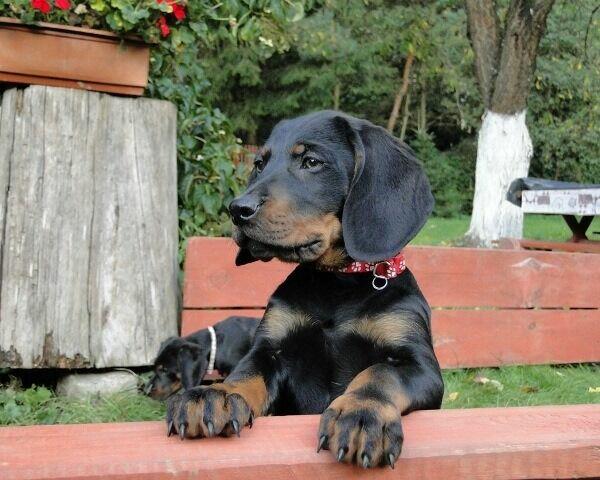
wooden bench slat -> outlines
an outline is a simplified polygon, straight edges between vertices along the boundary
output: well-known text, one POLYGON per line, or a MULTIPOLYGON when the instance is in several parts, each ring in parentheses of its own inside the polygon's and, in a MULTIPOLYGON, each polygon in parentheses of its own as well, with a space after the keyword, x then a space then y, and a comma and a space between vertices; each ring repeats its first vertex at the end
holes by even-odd
POLYGON ((413 247, 406 250, 407 263, 412 269, 427 299, 433 307, 561 308, 598 308, 600 304, 600 256, 592 254, 486 249, 473 249, 438 247, 413 247))
POLYGON ((275 289, 291 272, 296 265, 283 263, 279 261, 263 262, 256 262, 240 267, 235 267, 235 257, 237 253, 237 248, 232 240, 227 238, 194 237, 188 240, 184 270, 185 270, 183 293, 184 308, 220 308, 243 307, 265 307, 268 299, 275 289))
MULTIPOLYGON (((600 310, 432 310, 432 327, 436 354, 442 368, 457 368, 511 365, 576 363, 597 361, 600 357, 600 310)), ((205 328, 230 315, 262 316, 263 309, 249 310, 189 310, 183 312, 182 335, 186 335, 201 328, 205 328)))
POLYGON ((141 479, 208 478, 212 480, 305 478, 328 480, 357 478, 450 480, 461 478, 494 479, 591 478, 600 476, 600 405, 579 405, 518 408, 423 411, 413 413, 404 418, 405 441, 403 453, 394 470, 383 468, 366 472, 360 468, 337 464, 329 452, 315 453, 318 416, 269 417, 257 419, 253 430, 244 429, 240 438, 191 440, 181 441, 176 437, 167 438, 163 422, 18 427, 0 428, 0 467, 2 480, 47 479, 141 479))
POLYGON ((576 363, 598 361, 600 357, 600 310, 433 310, 432 315, 432 326, 434 341, 434 347, 442 368, 486 367, 491 366, 576 363))
POLYGON ((259 318, 262 318, 265 309, 259 308, 261 309, 234 309, 212 310, 183 310, 182 315, 181 336, 186 336, 198 330, 206 328, 230 316, 247 316, 259 318))
MULTIPOLYGON (((598 308, 600 304, 600 256, 592 254, 435 247, 406 247, 405 252, 408 266, 413 272, 430 304, 434 307, 563 308, 598 308)), ((186 257, 184 291, 184 309, 201 308, 264 307, 272 291, 295 267, 275 260, 267 263, 259 262, 236 268, 234 262, 237 249, 232 240, 224 238, 190 238, 186 257)))

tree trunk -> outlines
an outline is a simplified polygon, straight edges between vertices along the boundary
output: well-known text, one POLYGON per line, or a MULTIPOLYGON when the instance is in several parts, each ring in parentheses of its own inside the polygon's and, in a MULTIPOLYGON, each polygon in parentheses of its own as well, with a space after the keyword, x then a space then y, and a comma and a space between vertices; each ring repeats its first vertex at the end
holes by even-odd
POLYGON ((409 52, 403 68, 403 73, 402 82, 396 95, 391 113, 388 122, 387 129, 391 134, 394 131, 399 113, 403 97, 405 96, 409 88, 410 72, 414 59, 414 55, 409 52))
POLYGON ((426 88, 426 84, 422 82, 421 88, 420 103, 418 116, 417 131, 422 135, 427 132, 427 109, 426 111, 427 103, 426 97, 427 93, 426 88))
POLYGON ((538 46, 546 27, 546 20, 555 0, 512 0, 507 16, 507 22, 502 44, 501 52, 496 69, 497 73, 494 83, 494 87, 489 106, 491 110, 500 113, 516 113, 525 109, 530 89, 531 78, 535 69, 538 46))
POLYGON ((506 200, 506 193, 511 182, 516 178, 526 176, 533 151, 531 141, 525 121, 526 110, 512 115, 499 114, 491 111, 485 113, 478 139, 474 202, 470 228, 466 236, 469 244, 484 247, 491 247, 493 241, 501 237, 521 238, 523 216, 520 209, 506 200))
POLYGON ((25 90, 10 90, 3 93, 0 126, 0 367, 34 368, 39 367, 66 368, 150 365, 163 339, 176 333, 178 308, 176 132, 176 111, 171 103, 155 100, 122 98, 78 90, 28 86, 25 90))
POLYGON ((500 28, 498 16, 496 12, 495 0, 466 0, 466 8, 469 37, 475 54, 475 71, 484 105, 488 109, 493 91, 494 81, 497 73, 500 44, 500 28))
POLYGON ((337 82, 334 87, 333 98, 333 109, 335 110, 339 110, 340 108, 341 85, 338 81, 337 82))
POLYGON ((400 137, 399 137, 401 141, 404 141, 406 133, 409 118, 410 114, 410 92, 408 92, 406 96, 406 98, 404 106, 403 119, 401 128, 400 137))
POLYGON ((506 24, 502 34, 494 0, 466 0, 466 6, 470 38, 475 54, 475 70, 481 95, 486 110, 478 140, 475 192, 470 227, 466 235, 467 242, 474 245, 490 247, 493 241, 502 236, 521 238, 523 219, 522 211, 504 200, 510 182, 516 178, 526 176, 533 151, 525 120, 527 101, 539 43, 545 29, 547 17, 555 0, 511 0, 506 17, 506 24))

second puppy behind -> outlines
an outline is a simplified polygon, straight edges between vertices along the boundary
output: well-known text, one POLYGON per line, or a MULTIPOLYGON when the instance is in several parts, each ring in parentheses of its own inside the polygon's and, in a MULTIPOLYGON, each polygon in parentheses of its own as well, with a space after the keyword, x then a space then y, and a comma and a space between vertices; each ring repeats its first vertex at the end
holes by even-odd
MULTIPOLYGON (((146 385, 145 393, 156 400, 163 400, 182 388, 186 390, 200 384, 208 369, 211 355, 211 348, 213 344, 213 339, 209 329, 203 329, 184 337, 170 337, 162 343, 154 363, 154 375, 146 385)), ((249 350, 257 326, 259 322, 258 318, 233 316, 227 318, 213 326, 216 339, 216 351, 214 357, 214 369, 227 376, 249 350)))

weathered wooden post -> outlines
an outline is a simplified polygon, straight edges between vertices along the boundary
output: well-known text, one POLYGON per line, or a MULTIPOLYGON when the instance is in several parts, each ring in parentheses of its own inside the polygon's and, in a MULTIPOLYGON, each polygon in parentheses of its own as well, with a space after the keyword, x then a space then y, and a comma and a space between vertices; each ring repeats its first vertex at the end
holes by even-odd
POLYGON ((177 251, 176 111, 173 105, 164 101, 122 98, 79 90, 32 86, 22 90, 9 90, 3 93, 0 123, 0 367, 97 367, 149 365, 163 338, 176 334, 179 297, 177 251))

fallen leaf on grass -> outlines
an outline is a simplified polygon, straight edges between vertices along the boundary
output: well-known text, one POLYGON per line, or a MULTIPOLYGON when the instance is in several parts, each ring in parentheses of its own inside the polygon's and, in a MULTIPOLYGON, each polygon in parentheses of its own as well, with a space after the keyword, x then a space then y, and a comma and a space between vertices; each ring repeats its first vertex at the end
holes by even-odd
POLYGON ((489 384, 498 390, 501 391, 504 389, 504 385, 500 382, 496 380, 492 379, 479 375, 478 375, 474 377, 473 381, 478 384, 485 385, 489 384))
POLYGON ((588 390, 589 393, 600 393, 600 386, 598 387, 589 387, 588 390))
POLYGON ((448 401, 454 401, 458 398, 459 394, 459 392, 452 392, 448 394, 448 401))
POLYGON ((504 389, 504 385, 500 382, 496 380, 490 380, 490 384, 494 386, 497 390, 501 391, 504 389))
POLYGON ((537 393, 539 390, 539 388, 535 386, 528 385, 524 385, 522 386, 521 386, 520 390, 525 393, 537 393))

